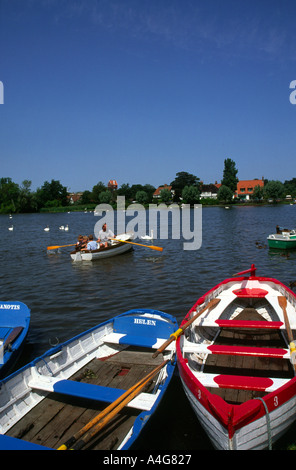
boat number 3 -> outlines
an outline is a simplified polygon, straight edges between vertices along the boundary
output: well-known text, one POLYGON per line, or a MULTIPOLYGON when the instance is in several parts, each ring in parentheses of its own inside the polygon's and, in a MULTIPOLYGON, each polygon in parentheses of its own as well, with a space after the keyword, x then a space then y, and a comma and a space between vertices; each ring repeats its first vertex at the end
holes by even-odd
POLYGON ((278 396, 275 396, 274 399, 274 406, 277 407, 279 403, 278 402, 278 396))

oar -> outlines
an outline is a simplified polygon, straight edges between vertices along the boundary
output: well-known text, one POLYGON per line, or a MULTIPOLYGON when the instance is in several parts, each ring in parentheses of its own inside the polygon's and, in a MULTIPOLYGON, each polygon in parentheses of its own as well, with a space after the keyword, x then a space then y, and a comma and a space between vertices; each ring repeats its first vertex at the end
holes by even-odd
POLYGON ((163 343, 161 347, 152 355, 152 358, 156 358, 171 342, 175 340, 184 332, 186 328, 192 324, 202 313, 208 309, 210 310, 216 307, 216 306, 220 301, 220 299, 212 299, 207 305, 181 327, 175 332, 171 334, 169 339, 163 343))
POLYGON ((148 248, 159 251, 163 251, 163 249, 162 247, 158 247, 153 245, 149 245, 141 244, 133 242, 123 240, 115 238, 112 238, 112 240, 118 241, 120 242, 127 243, 131 244, 148 248))
POLYGON ((286 329, 288 338, 290 344, 289 344, 291 359, 293 359, 292 363, 293 363, 295 371, 296 371, 296 365, 294 361, 294 357, 296 352, 296 348, 293 339, 292 331, 290 325, 286 309, 287 305, 287 300, 285 296, 279 296, 278 298, 278 302, 283 311, 285 324, 286 329))
POLYGON ((75 246, 76 244, 76 243, 74 244, 65 245, 55 246, 48 246, 47 249, 48 250, 56 249, 64 247, 75 246))
POLYGON ((71 450, 79 450, 101 429, 128 403, 137 395, 139 394, 144 387, 169 361, 169 360, 164 361, 138 382, 121 395, 120 397, 108 406, 100 413, 69 439, 67 440, 65 444, 61 445, 57 450, 68 450, 72 445, 71 450), (82 439, 80 439, 90 428, 94 428, 82 439), (75 445, 75 443, 79 438, 80 440, 75 445))

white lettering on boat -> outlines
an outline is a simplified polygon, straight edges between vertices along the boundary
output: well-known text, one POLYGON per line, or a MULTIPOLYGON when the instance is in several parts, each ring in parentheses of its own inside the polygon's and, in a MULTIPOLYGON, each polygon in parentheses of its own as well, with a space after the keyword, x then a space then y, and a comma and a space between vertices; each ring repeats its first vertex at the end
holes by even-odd
POLYGON ((20 309, 20 305, 12 304, 0 304, 0 309, 4 309, 9 310, 9 309, 14 310, 18 310, 20 309))
POLYGON ((140 318, 135 318, 134 321, 134 323, 139 324, 149 325, 156 326, 156 322, 157 321, 148 319, 140 318))

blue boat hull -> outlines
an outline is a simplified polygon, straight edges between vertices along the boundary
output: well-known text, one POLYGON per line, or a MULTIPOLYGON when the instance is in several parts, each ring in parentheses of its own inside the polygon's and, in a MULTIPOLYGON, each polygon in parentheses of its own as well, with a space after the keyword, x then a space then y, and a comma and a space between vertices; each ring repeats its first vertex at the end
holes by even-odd
POLYGON ((19 358, 22 352, 28 332, 30 323, 30 310, 24 303, 15 301, 0 302, 0 337, 2 346, 0 356, 0 379, 6 376, 12 370, 19 358))

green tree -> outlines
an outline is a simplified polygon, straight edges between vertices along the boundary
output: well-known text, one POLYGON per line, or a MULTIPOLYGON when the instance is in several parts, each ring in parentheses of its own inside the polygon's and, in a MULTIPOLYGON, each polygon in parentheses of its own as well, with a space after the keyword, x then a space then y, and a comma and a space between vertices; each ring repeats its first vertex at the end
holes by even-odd
POLYGON ((66 206, 68 202, 67 199, 67 188, 62 185, 59 181, 52 179, 50 183, 46 180, 42 187, 37 189, 36 194, 37 202, 39 208, 44 207, 49 203, 52 208, 51 201, 55 201, 55 204, 58 203, 58 206, 66 206))
POLYGON ((124 196, 126 200, 131 200, 132 198, 132 191, 130 185, 127 183, 125 183, 121 185, 121 187, 117 190, 117 194, 120 196, 124 196))
POLYGON ((296 197, 296 178, 292 178, 291 180, 287 180, 284 182, 284 186, 285 196, 287 195, 291 195, 292 197, 296 197))
POLYGON ((100 195, 101 193, 106 191, 107 189, 103 182, 99 181, 94 187, 93 185, 92 192, 92 198, 94 202, 95 203, 101 202, 100 201, 100 195))
POLYGON ((18 212, 18 204, 20 192, 19 186, 15 183, 8 177, 4 177, 0 179, 0 212, 5 213, 18 212))
POLYGON ((143 192, 144 190, 147 194, 148 198, 148 202, 152 202, 153 198, 153 195, 156 189, 153 185, 147 184, 146 183, 143 187, 143 192))
POLYGON ((36 211, 37 207, 35 204, 35 198, 34 198, 32 193, 31 192, 31 186, 32 182, 29 180, 24 180, 20 188, 19 192, 18 203, 19 211, 22 212, 29 212, 36 211))
POLYGON ((170 191, 169 190, 165 188, 160 191, 160 197, 161 201, 165 203, 169 203, 172 199, 172 195, 170 191))
POLYGON ((146 204, 148 201, 148 196, 146 192, 141 190, 136 193, 136 201, 140 204, 146 204))
POLYGON ((225 185, 221 185, 218 192, 217 197, 217 198, 219 202, 229 203, 231 202, 233 197, 233 193, 232 191, 229 187, 225 185))
POLYGON ((193 205, 199 202, 200 193, 199 189, 195 186, 186 186, 183 188, 182 195, 182 199, 184 203, 193 205))
POLYGON ((284 187, 283 183, 277 180, 270 180, 264 187, 264 193, 266 197, 273 200, 273 202, 277 202, 276 201, 284 196, 284 187))
POLYGON ((263 188, 258 185, 256 186, 255 187, 252 195, 252 199, 255 200, 262 200, 264 196, 264 188, 263 188))
POLYGON ((237 187, 238 180, 237 175, 238 171, 236 168, 235 162, 232 159, 228 158, 224 160, 224 169, 223 174, 222 185, 227 186, 232 192, 232 194, 236 191, 237 187))
POLYGON ((99 202, 103 204, 108 204, 110 203, 112 199, 112 195, 110 191, 107 190, 105 191, 100 192, 99 197, 99 202))
POLYGON ((92 192, 88 190, 87 190, 83 192, 81 197, 79 201, 79 204, 87 205, 88 204, 92 202, 93 202, 92 196, 92 192))
POLYGON ((172 188, 175 192, 174 200, 178 202, 182 194, 182 190, 187 186, 193 186, 199 188, 200 184, 200 179, 194 175, 183 171, 184 172, 180 172, 176 173, 176 177, 171 183, 172 188))

